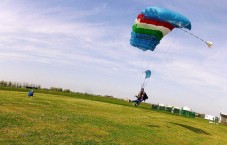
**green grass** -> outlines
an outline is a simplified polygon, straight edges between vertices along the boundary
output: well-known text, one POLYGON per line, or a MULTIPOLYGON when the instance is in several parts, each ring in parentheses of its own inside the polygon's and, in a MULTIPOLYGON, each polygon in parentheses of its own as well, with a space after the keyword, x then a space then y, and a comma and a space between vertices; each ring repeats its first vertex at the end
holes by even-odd
POLYGON ((129 144, 136 145, 151 144, 170 145, 174 144, 195 145, 199 144, 206 145, 226 144, 227 142, 226 134, 227 130, 227 126, 219 124, 210 124, 205 120, 198 118, 187 118, 151 110, 149 104, 142 104, 138 107, 133 107, 132 104, 118 99, 104 98, 86 94, 74 93, 67 94, 61 93, 54 94, 50 92, 46 92, 35 93, 35 97, 27 97, 27 92, 0 90, 0 144, 4 145, 11 144, 68 144, 87 144, 91 145, 96 144, 122 144, 120 145, 129 144))

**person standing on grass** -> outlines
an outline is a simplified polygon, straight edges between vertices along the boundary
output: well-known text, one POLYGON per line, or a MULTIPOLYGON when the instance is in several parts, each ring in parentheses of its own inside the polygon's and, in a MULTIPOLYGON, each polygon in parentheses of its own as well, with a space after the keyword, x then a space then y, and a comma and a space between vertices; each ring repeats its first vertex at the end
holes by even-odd
POLYGON ((32 90, 30 91, 29 91, 28 95, 29 97, 33 97, 34 93, 34 91, 32 90))

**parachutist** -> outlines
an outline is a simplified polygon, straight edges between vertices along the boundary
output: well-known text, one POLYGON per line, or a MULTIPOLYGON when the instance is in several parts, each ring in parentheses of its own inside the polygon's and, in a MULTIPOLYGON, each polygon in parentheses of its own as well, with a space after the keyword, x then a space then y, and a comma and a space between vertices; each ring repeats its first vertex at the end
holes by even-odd
POLYGON ((138 98, 137 99, 132 101, 130 99, 129 102, 134 102, 135 103, 134 106, 138 106, 143 100, 145 102, 146 99, 148 99, 148 97, 145 91, 144 92, 144 88, 141 88, 140 93, 139 91, 138 95, 134 96, 138 98))

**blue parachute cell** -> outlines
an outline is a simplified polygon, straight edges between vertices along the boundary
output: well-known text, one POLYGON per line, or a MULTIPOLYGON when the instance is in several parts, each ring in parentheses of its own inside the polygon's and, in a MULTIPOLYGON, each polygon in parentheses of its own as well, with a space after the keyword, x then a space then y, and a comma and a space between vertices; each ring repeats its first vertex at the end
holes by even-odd
POLYGON ((134 32, 131 32, 130 44, 133 46, 138 48, 144 51, 149 50, 153 51, 155 49, 156 45, 157 45, 161 42, 155 37, 150 35, 141 34, 138 34, 134 32))
POLYGON ((181 14, 177 12, 170 10, 169 10, 165 8, 155 7, 155 6, 153 7, 148 7, 142 11, 142 14, 144 14, 145 18, 158 20, 160 21, 167 22, 173 25, 177 28, 181 27, 182 28, 186 28, 190 30, 191 30, 191 23, 188 18, 187 18, 181 14))

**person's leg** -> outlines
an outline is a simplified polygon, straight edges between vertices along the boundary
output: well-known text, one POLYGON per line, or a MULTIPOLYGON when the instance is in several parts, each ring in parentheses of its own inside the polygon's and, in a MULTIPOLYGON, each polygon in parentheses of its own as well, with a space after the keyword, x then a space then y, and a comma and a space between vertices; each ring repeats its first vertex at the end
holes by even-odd
POLYGON ((137 103, 137 102, 140 100, 132 100, 134 101, 130 101, 133 102, 137 103))
POLYGON ((140 102, 140 100, 133 100, 132 102, 136 103, 134 105, 134 106, 138 106, 140 102))
POLYGON ((138 106, 141 102, 141 100, 138 100, 137 104, 138 106))

